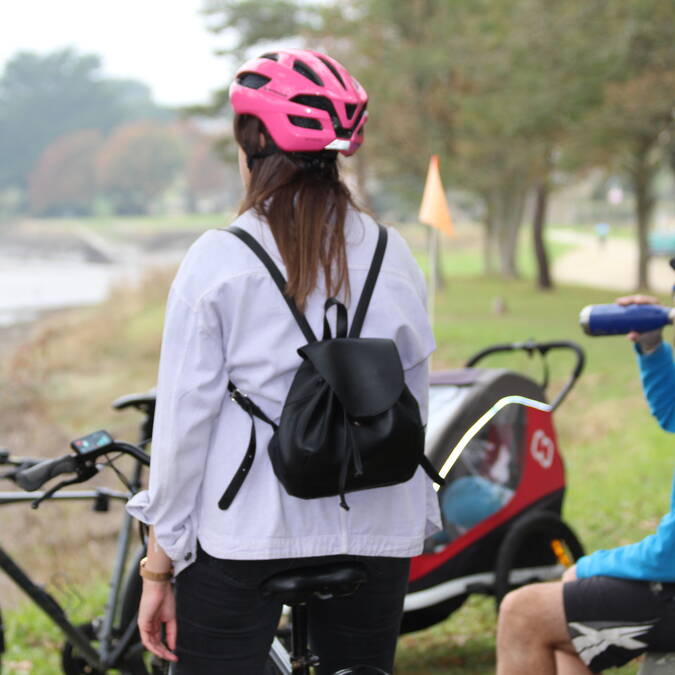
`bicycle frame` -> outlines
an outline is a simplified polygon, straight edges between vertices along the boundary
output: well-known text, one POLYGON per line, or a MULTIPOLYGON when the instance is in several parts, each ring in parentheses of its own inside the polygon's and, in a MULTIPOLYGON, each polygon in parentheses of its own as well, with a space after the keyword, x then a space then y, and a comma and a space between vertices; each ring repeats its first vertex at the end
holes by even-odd
MULTIPOLYGON (((68 619, 66 612, 51 594, 33 582, 23 569, 16 563, 0 545, 0 570, 4 571, 50 618, 62 631, 92 668, 104 671, 115 666, 121 657, 127 650, 136 630, 135 621, 124 628, 124 634, 113 644, 114 621, 120 605, 120 597, 132 534, 133 519, 125 510, 121 527, 117 537, 116 555, 110 584, 110 588, 100 630, 97 635, 98 649, 94 647, 89 637, 68 619)), ((50 498, 62 501, 96 501, 104 498, 127 503, 130 493, 101 488, 96 490, 74 490, 58 492, 50 498)), ((0 505, 28 502, 33 502, 42 496, 44 492, 0 492, 0 505)), ((133 474, 131 485, 133 491, 138 491, 143 466, 137 461, 133 474)))

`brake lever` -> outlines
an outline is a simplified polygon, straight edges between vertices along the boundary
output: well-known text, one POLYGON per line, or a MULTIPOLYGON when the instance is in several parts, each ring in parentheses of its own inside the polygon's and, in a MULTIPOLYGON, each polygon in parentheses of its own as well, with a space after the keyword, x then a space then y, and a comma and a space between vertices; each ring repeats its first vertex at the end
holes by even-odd
POLYGON ((58 491, 67 486, 79 483, 84 482, 98 473, 98 469, 95 464, 90 464, 88 463, 80 469, 74 478, 62 481, 57 484, 48 490, 42 495, 33 501, 31 504, 31 509, 37 509, 42 502, 50 498, 58 491))

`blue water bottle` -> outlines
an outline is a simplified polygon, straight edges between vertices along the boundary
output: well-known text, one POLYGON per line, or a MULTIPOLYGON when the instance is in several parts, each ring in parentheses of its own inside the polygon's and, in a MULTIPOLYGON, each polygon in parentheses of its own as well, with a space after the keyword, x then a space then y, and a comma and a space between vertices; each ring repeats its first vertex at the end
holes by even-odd
POLYGON ((675 320, 675 308, 669 308, 658 305, 635 304, 624 306, 613 304, 601 304, 599 305, 590 305, 581 310, 579 320, 584 332, 592 336, 620 335, 632 332, 643 333, 661 328, 675 320))

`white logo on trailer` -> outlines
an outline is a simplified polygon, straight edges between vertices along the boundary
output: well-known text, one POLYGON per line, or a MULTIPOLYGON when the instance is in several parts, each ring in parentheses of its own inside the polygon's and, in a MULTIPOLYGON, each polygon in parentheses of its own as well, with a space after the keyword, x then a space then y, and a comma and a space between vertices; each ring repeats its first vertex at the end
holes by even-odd
POLYGON ((545 469, 549 469, 552 465, 555 451, 553 441, 543 430, 539 429, 534 432, 530 447, 530 451, 535 460, 545 469))

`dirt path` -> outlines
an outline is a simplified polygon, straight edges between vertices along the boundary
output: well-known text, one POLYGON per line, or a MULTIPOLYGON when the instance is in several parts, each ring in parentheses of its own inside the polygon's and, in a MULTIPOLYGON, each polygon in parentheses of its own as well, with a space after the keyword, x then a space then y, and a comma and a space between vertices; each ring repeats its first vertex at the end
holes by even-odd
MULTIPOLYGON (((552 232, 552 238, 559 242, 573 244, 577 247, 563 255, 555 262, 553 272, 555 280, 561 283, 576 284, 623 292, 632 291, 636 286, 637 248, 632 239, 610 238, 601 246, 594 236, 560 230, 552 232)), ((669 265, 667 258, 655 258, 650 261, 649 278, 651 289, 656 293, 670 295, 672 286, 675 282, 675 274, 669 265)))

